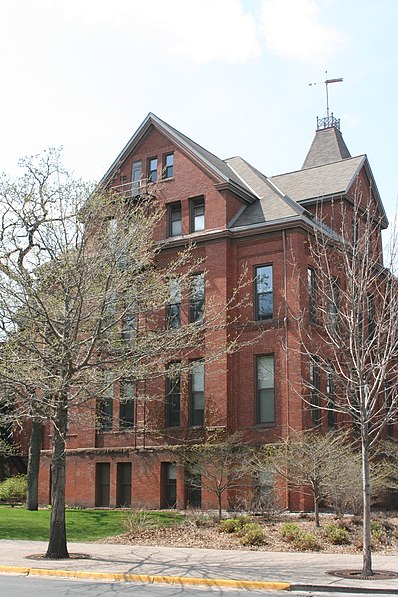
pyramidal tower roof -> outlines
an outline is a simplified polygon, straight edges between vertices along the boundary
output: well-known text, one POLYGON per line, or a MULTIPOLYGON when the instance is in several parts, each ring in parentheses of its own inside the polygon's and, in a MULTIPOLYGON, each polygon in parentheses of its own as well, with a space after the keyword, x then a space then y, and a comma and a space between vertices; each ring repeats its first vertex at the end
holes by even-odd
POLYGON ((302 170, 328 164, 346 159, 352 157, 345 143, 340 130, 340 120, 335 118, 332 113, 331 117, 317 119, 317 129, 314 139, 303 164, 302 170))

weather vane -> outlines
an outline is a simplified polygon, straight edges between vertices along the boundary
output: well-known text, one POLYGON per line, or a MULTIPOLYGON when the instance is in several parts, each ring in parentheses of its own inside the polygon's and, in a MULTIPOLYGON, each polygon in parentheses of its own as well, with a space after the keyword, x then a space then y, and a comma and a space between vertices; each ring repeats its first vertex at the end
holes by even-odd
POLYGON ((309 83, 309 86, 314 86, 321 83, 324 83, 326 88, 326 107, 327 117, 329 120, 329 102, 328 85, 332 83, 336 83, 343 82, 343 78, 339 78, 329 79, 327 77, 327 69, 325 72, 326 77, 325 81, 321 82, 309 83))

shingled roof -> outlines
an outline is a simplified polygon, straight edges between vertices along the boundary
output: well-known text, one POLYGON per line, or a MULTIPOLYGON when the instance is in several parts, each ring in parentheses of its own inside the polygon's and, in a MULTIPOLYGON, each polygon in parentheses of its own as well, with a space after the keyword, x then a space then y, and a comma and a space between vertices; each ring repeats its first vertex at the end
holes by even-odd
POLYGON ((284 193, 293 199, 298 202, 321 197, 327 197, 333 195, 338 195, 346 193, 355 179, 367 157, 363 155, 303 170, 295 171, 271 177, 270 180, 284 193))
MULTIPOLYGON (((335 127, 317 130, 310 149, 301 170, 286 173, 269 178, 240 157, 235 157, 222 160, 150 112, 141 125, 128 142, 100 182, 101 187, 109 184, 121 163, 133 152, 152 126, 157 129, 200 165, 208 171, 217 185, 226 185, 244 201, 242 209, 230 223, 230 228, 234 229, 243 226, 255 226, 266 223, 298 218, 307 218, 309 214, 301 203, 347 193, 361 169, 365 167, 370 178, 374 181, 366 156, 351 157, 340 131, 335 127)), ((388 224, 375 182, 373 190, 385 219, 385 226, 388 224)))
POLYGON ((240 157, 236 157, 225 160, 228 165, 253 191, 259 198, 259 200, 245 208, 243 212, 232 224, 232 228, 243 226, 247 226, 287 218, 296 217, 302 215, 304 209, 285 195, 264 175, 240 157))
POLYGON ((351 157, 350 153, 346 145, 339 129, 334 126, 317 130, 315 136, 302 167, 302 169, 311 168, 343 160, 351 157))

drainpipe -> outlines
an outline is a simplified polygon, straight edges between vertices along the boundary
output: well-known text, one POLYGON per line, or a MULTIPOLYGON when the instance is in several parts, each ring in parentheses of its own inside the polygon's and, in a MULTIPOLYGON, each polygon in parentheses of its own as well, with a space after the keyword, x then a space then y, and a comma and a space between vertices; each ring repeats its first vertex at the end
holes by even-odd
MULTIPOLYGON (((288 312, 287 289, 287 259, 286 236, 286 231, 282 229, 283 251, 283 259, 284 291, 284 319, 285 341, 285 372, 286 394, 286 437, 288 438, 290 434, 290 403, 289 380, 289 360, 288 337, 288 312)), ((288 509, 290 509, 290 495, 288 485, 286 482, 286 504, 288 509)))

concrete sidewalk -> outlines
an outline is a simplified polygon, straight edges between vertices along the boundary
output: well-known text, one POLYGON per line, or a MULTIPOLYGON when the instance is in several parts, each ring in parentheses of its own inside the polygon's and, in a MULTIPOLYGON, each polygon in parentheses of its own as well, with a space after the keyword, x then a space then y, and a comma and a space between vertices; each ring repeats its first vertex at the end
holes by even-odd
MULTIPOLYGON (((174 582, 182 584, 202 584, 218 586, 247 587, 266 589, 314 590, 327 589, 331 591, 354 591, 365 594, 369 592, 390 595, 398 595, 398 578, 386 580, 349 580, 327 575, 328 570, 361 569, 361 555, 349 555, 314 553, 264 552, 248 551, 177 548, 90 543, 69 543, 69 554, 88 554, 90 559, 47 560, 26 558, 32 555, 45 553, 47 543, 39 541, 24 541, 0 540, 0 572, 64 576, 110 580, 124 580, 154 582, 174 582)), ((374 570, 398 572, 398 557, 374 554, 374 570)))

